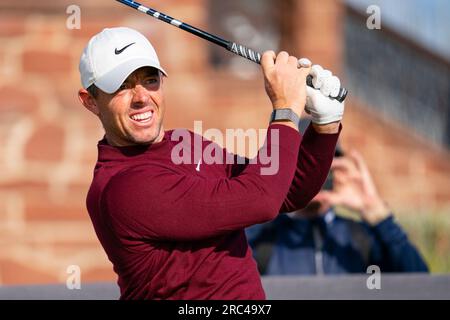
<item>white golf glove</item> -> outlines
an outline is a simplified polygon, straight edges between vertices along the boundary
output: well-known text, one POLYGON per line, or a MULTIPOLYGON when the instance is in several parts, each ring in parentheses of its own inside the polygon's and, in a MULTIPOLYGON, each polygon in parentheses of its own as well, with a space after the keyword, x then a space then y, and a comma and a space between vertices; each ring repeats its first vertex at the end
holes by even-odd
POLYGON ((320 65, 313 65, 310 74, 313 77, 312 82, 315 89, 307 86, 307 100, 305 110, 307 113, 311 115, 313 123, 322 125, 342 120, 344 110, 344 102, 339 102, 338 100, 329 98, 331 97, 335 98, 339 95, 340 87, 340 80, 328 70, 324 70, 320 65))

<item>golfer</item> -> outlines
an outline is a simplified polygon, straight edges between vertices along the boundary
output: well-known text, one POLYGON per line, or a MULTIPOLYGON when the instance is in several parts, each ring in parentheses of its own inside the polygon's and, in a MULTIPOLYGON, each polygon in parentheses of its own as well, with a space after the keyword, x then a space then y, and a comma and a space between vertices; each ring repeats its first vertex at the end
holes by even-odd
MULTIPOLYGON (((246 239, 244 228, 274 219, 281 212, 294 211, 305 206, 320 190, 328 174, 341 126, 344 104, 329 98, 338 95, 340 81, 328 71, 312 64, 306 59, 298 59, 282 52, 277 55, 270 50, 261 57, 266 92, 271 101, 273 110, 266 141, 259 153, 273 152, 279 162, 278 170, 271 174, 261 174, 265 164, 256 157, 256 161, 208 164, 200 159, 193 159, 191 164, 178 164, 173 158, 173 148, 180 142, 172 139, 172 131, 164 131, 165 100, 164 83, 169 80, 152 45, 143 35, 132 29, 120 27, 105 29, 90 40, 82 54, 79 66, 83 88, 79 90, 79 99, 84 106, 99 118, 105 130, 105 136, 98 144, 98 159, 87 198, 87 208, 97 235, 117 275, 122 299, 266 299, 259 273, 246 239), (313 119, 313 123, 302 137, 298 130, 299 119, 306 106, 313 119), (315 89, 306 88, 307 75, 312 73, 315 89)), ((202 138, 202 151, 213 143, 202 138)), ((191 155, 197 155, 192 144, 190 148, 191 155)), ((224 156, 229 154, 225 149, 220 149, 224 156)), ((188 132, 194 142, 194 133, 188 132)))

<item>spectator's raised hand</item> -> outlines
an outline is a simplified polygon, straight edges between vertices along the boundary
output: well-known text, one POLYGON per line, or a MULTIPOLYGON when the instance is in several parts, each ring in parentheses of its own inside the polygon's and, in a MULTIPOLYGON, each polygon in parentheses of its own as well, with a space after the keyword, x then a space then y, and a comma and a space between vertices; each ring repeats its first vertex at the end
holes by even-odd
POLYGON ((371 225, 375 225, 388 217, 391 212, 379 195, 375 185, 365 162, 360 154, 353 150, 348 156, 334 159, 331 167, 333 171, 334 179, 333 191, 322 191, 319 196, 319 200, 328 202, 332 206, 339 205, 359 213, 362 219, 371 225))

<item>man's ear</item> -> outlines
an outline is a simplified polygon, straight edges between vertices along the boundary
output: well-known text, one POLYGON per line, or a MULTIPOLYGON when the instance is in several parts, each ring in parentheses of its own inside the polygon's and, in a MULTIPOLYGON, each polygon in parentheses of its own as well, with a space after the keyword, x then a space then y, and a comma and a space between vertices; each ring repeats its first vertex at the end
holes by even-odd
POLYGON ((80 89, 78 93, 78 97, 80 101, 86 109, 87 109, 93 113, 98 116, 100 115, 100 111, 94 98, 89 93, 86 89, 80 89))

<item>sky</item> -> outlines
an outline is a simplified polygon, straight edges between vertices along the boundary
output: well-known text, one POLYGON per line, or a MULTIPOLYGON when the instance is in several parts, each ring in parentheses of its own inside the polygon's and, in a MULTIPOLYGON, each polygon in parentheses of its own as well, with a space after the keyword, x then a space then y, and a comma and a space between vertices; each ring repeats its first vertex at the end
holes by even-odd
POLYGON ((450 61, 450 0, 344 0, 349 4, 358 9, 365 12, 370 5, 376 5, 380 7, 381 11, 381 26, 385 25, 399 32, 405 36, 414 40, 420 44, 450 61))

